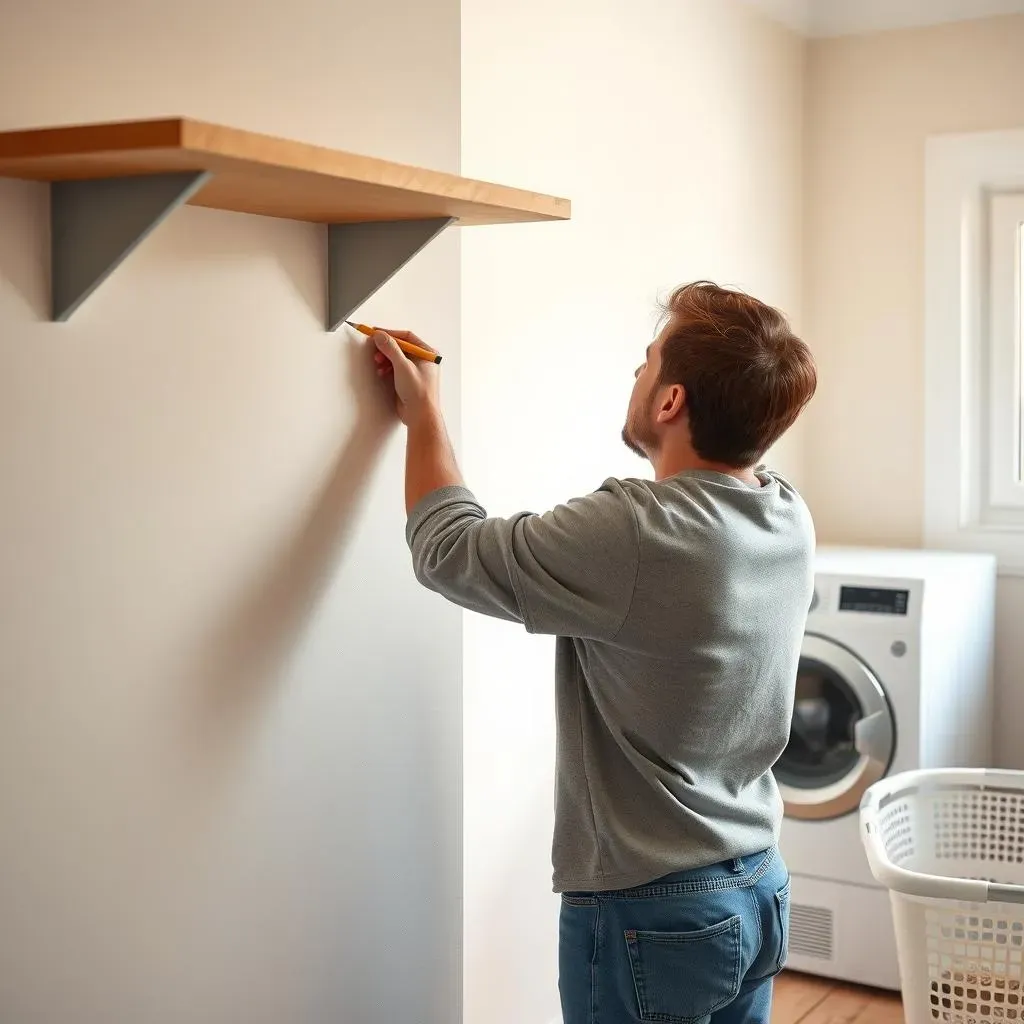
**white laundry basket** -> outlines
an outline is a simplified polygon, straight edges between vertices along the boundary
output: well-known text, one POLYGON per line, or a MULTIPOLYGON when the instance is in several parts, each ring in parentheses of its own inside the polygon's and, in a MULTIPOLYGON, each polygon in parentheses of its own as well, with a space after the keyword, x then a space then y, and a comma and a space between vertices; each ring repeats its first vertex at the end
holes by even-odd
POLYGON ((861 835, 874 877, 889 889, 896 936, 904 1006, 908 1024, 992 1024, 997 1021, 1024 1022, 1024 772, 940 769, 907 772, 879 781, 866 792, 861 803, 861 835))

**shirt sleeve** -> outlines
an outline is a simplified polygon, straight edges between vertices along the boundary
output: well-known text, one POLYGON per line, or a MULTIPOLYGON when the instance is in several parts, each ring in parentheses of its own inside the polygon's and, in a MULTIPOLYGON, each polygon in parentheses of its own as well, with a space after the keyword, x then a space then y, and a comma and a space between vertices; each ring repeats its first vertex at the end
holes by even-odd
POLYGON ((466 609, 524 624, 528 632, 609 640, 619 632, 628 614, 639 570, 639 529, 634 504, 619 481, 609 480, 596 492, 561 505, 542 515, 522 513, 509 518, 489 518, 468 488, 444 487, 425 497, 411 513, 406 531, 417 579, 427 587, 466 609))

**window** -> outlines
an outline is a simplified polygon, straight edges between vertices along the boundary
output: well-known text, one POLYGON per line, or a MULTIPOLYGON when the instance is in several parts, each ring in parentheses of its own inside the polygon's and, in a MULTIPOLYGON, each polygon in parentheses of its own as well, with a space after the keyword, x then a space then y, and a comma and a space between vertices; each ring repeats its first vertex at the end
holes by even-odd
POLYGON ((930 546, 995 552, 1002 572, 1024 575, 1024 343, 1022 337, 1024 278, 1024 131, 934 137, 928 141, 926 164, 926 353, 925 376, 926 429, 925 542, 930 546))

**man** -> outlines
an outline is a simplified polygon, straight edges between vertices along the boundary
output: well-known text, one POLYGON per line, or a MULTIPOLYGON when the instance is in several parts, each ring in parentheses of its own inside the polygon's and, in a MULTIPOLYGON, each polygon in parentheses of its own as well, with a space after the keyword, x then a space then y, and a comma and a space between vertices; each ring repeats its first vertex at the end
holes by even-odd
POLYGON ((790 877, 776 848, 782 806, 771 770, 788 740, 801 639, 812 590, 813 527, 804 503, 789 483, 758 465, 765 452, 793 423, 817 387, 814 361, 780 312, 742 293, 699 281, 674 291, 662 327, 637 372, 622 439, 654 468, 655 481, 609 479, 599 490, 544 514, 491 519, 464 485, 439 411, 436 367, 407 359, 391 336, 374 334, 378 372, 393 379, 398 413, 408 429, 406 472, 407 535, 418 580, 464 608, 524 624, 530 632, 556 635, 557 761, 553 887, 562 894, 559 985, 565 1024, 620 1024, 641 1021, 747 1024, 769 1020, 772 980, 785 962, 790 877))

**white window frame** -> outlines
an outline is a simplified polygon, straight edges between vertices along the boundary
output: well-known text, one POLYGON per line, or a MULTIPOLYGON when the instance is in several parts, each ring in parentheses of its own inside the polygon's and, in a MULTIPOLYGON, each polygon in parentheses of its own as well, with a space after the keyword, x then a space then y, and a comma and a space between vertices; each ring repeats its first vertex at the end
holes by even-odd
POLYGON ((925 542, 928 547, 994 552, 1003 575, 1024 575, 1024 486, 1020 481, 1020 400, 1021 388, 1019 302, 1021 243, 1014 218, 1024 211, 1024 130, 931 137, 926 144, 925 259, 925 542))

